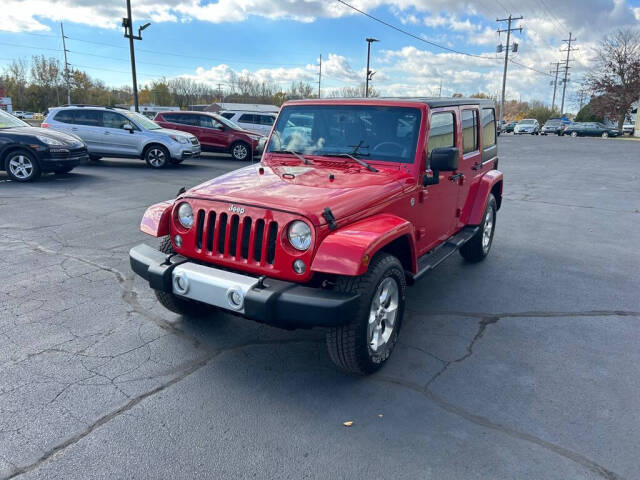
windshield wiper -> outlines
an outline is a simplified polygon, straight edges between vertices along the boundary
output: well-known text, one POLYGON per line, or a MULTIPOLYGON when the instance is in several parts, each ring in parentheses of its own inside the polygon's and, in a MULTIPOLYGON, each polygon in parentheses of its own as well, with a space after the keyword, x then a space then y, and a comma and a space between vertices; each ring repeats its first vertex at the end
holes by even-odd
POLYGON ((359 164, 367 169, 372 172, 378 172, 378 170, 363 160, 356 157, 351 154, 347 153, 322 153, 321 155, 325 156, 336 157, 349 158, 355 161, 359 164))
POLYGON ((273 150, 268 153, 284 153, 296 156, 297 158, 307 165, 315 165, 311 161, 303 156, 299 153, 295 151, 289 150, 273 150))

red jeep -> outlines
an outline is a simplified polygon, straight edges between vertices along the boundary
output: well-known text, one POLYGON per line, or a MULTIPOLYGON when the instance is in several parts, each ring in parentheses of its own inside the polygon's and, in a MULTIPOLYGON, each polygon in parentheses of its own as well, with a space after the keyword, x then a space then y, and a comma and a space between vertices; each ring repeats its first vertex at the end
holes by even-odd
POLYGON ((143 244, 130 250, 131 268, 150 283, 161 303, 171 311, 186 315, 209 315, 219 309, 282 328, 326 327, 329 353, 334 363, 348 371, 368 374, 383 366, 396 344, 404 312, 406 287, 457 251, 469 262, 482 261, 489 253, 502 197, 503 174, 498 170, 495 111, 493 102, 477 99, 358 99, 294 101, 285 103, 277 119, 260 164, 245 167, 179 193, 176 199, 150 206, 142 220, 141 231, 162 239, 159 250, 143 244))
POLYGON ((186 111, 159 112, 153 120, 162 127, 191 133, 197 137, 201 145, 203 151, 223 152, 231 154, 234 159, 242 161, 251 159, 252 154, 254 154, 262 147, 261 142, 263 136, 243 129, 238 125, 219 115, 208 112, 186 111))

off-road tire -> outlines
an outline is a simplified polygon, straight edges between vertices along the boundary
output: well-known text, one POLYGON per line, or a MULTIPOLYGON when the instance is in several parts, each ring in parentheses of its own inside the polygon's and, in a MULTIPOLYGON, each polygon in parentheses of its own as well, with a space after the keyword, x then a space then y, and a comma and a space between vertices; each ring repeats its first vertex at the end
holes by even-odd
POLYGON ((493 237, 495 232, 497 205, 495 198, 491 193, 488 199, 483 218, 478 230, 471 239, 466 242, 459 250, 462 257, 466 260, 473 263, 482 261, 488 254, 491 248, 493 237), (491 219, 491 231, 490 231, 487 246, 482 242, 485 234, 485 228, 490 217, 491 219))
POLYGON ((251 148, 246 142, 238 141, 233 143, 230 147, 229 151, 231 155, 234 160, 243 161, 249 160, 251 157, 251 148), (241 155, 241 152, 246 152, 244 156, 241 155))
POLYGON ((342 326, 331 328, 328 332, 326 337, 328 350, 331 360, 340 368, 348 372, 363 375, 372 373, 381 368, 390 356, 397 341, 404 313, 406 293, 406 280, 403 266, 396 257, 385 253, 379 253, 372 260, 367 271, 362 275, 355 277, 342 276, 338 278, 335 289, 340 292, 360 294, 354 318, 352 322, 342 326), (396 281, 398 288, 398 300, 397 313, 392 333, 383 352, 376 354, 372 351, 368 343, 367 329, 369 320, 372 299, 382 281, 390 276, 396 281))
POLYGON ((33 181, 40 177, 41 171, 38 161, 33 154, 26 150, 13 150, 6 155, 4 159, 4 167, 10 179, 17 182, 28 182, 33 181), (10 164, 13 160, 20 162, 19 157, 23 157, 24 161, 29 163, 31 169, 26 177, 22 175, 23 170, 18 166, 19 171, 15 175, 10 164))
MULTIPOLYGON (((172 293, 155 290, 153 290, 158 300, 164 307, 173 312, 181 315, 195 317, 203 317, 213 315, 217 310, 215 307, 192 300, 180 298, 172 293)), ((167 254, 175 253, 171 244, 169 236, 163 237, 159 246, 160 251, 167 254)))

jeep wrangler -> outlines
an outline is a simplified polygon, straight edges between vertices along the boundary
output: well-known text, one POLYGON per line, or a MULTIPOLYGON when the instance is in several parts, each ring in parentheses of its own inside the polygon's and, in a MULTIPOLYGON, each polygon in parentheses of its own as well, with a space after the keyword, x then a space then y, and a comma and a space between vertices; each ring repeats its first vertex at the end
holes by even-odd
POLYGON ((218 309, 284 329, 325 327, 329 354, 334 363, 346 371, 362 374, 373 373, 388 360, 397 341, 405 310, 406 288, 457 251, 469 262, 482 261, 490 251, 502 195, 503 175, 498 169, 495 108, 492 102, 480 99, 363 99, 290 101, 281 108, 260 163, 241 168, 178 194, 176 199, 150 206, 142 218, 141 231, 162 240, 158 249, 142 244, 130 250, 131 269, 148 281, 160 303, 173 312, 187 316, 212 315, 218 309))

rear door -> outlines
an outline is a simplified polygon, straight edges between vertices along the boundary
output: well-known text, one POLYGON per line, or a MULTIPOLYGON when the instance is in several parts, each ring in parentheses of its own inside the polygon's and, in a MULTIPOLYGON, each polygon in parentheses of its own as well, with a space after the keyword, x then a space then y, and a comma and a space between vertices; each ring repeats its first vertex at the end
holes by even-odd
MULTIPOLYGON (((439 184, 425 186, 420 185, 421 193, 419 197, 419 217, 417 221, 417 246, 419 255, 424 254, 452 235, 456 227, 456 213, 459 187, 457 182, 448 179, 455 172, 439 172, 439 184)), ((429 170, 431 152, 437 147, 453 147, 458 146, 460 133, 457 127, 458 121, 458 110, 455 106, 430 110, 430 117, 426 157, 426 168, 429 170)))
POLYGON ((77 110, 74 110, 74 123, 70 132, 80 137, 85 143, 90 152, 101 152, 100 147, 102 139, 102 111, 98 110, 82 108, 78 108, 77 110))
POLYGON ((258 115, 250 113, 242 113, 239 117, 236 123, 246 130, 251 131, 257 133, 261 133, 260 126, 257 122, 259 122, 258 115))
POLYGON ((492 145, 488 145, 486 153, 481 150, 480 109, 476 106, 465 106, 460 109, 462 135, 460 140, 462 156, 459 165, 457 183, 459 187, 459 192, 456 213, 456 230, 462 228, 461 214, 469 196, 471 187, 483 174, 487 170, 491 168, 492 162, 490 162, 495 156, 497 149, 495 142, 495 114, 493 109, 483 109, 487 130, 487 141, 491 140, 492 145))
POLYGON ((119 113, 110 111, 102 111, 102 120, 103 126, 101 139, 101 151, 115 155, 132 156, 139 156, 141 153, 139 145, 140 143, 140 130, 123 115, 119 113), (122 128, 126 125, 130 125, 134 127, 133 131, 122 128))

